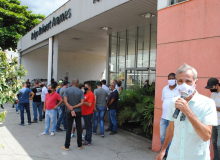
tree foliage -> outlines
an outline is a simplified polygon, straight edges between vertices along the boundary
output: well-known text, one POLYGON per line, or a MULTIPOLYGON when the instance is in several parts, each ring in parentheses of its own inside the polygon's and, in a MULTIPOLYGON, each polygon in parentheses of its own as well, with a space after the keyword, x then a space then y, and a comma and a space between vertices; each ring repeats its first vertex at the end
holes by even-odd
POLYGON ((17 43, 19 39, 33 28, 38 24, 45 18, 45 16, 40 14, 32 14, 32 11, 27 11, 28 7, 29 6, 22 6, 20 5, 20 1, 16 0, 0 0, 0 37, 1 41, 0 42, 0 46, 3 50, 6 49, 13 48, 11 49, 16 49, 17 47, 17 43))
POLYGON ((17 67, 18 63, 16 58, 13 59, 12 62, 7 61, 7 57, 5 52, 0 51, 0 102, 1 108, 3 108, 3 104, 9 102, 9 101, 13 103, 15 98, 16 98, 16 93, 22 88, 22 84, 23 80, 18 77, 20 77, 25 76, 27 72, 22 65, 20 68, 17 67))

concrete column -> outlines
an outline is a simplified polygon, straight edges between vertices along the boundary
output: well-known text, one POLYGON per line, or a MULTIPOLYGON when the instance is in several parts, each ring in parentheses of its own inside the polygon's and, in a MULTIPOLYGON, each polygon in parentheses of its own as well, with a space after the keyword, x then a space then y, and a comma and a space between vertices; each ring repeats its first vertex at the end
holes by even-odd
POLYGON ((53 44, 53 72, 52 76, 54 77, 51 77, 55 79, 54 80, 58 82, 58 49, 59 41, 59 37, 57 34, 55 37, 54 35, 53 44))
POLYGON ((110 41, 111 36, 109 35, 108 34, 106 49, 106 73, 105 71, 106 77, 106 83, 108 86, 109 82, 109 58, 110 52, 109 54, 110 48, 108 47, 111 47, 109 43, 110 41))
POLYGON ((53 50, 53 37, 51 37, 49 38, 48 51, 48 68, 47 81, 47 85, 50 85, 51 84, 52 72, 52 64, 53 50))

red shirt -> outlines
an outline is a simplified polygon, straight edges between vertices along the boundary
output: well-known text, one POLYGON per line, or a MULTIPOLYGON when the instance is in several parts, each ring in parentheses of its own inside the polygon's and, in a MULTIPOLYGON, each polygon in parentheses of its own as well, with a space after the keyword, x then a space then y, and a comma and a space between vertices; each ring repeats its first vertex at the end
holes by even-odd
POLYGON ((51 95, 48 93, 47 93, 45 98, 46 102, 46 109, 49 110, 53 109, 57 104, 57 100, 58 101, 62 99, 60 95, 56 92, 52 93, 51 95))
POLYGON ((82 111, 81 109, 82 116, 83 115, 89 115, 93 113, 94 107, 95 97, 92 91, 91 91, 88 93, 84 94, 85 100, 83 101, 88 102, 93 104, 90 106, 91 107, 85 105, 81 106, 82 111))

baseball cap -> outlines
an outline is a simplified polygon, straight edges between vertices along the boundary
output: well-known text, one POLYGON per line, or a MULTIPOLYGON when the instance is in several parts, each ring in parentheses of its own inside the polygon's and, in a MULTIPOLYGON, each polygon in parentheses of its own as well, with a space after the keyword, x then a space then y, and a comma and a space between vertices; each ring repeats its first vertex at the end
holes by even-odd
POLYGON ((62 83, 64 81, 60 80, 59 79, 59 83, 62 83))
POLYGON ((219 80, 216 78, 210 78, 207 83, 207 86, 204 88, 209 89, 218 84, 219 84, 219 80))

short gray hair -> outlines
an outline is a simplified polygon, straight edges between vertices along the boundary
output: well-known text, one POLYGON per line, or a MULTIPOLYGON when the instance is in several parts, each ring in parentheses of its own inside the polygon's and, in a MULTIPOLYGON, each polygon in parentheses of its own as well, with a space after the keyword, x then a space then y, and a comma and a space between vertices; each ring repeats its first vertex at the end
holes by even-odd
POLYGON ((72 85, 75 85, 73 84, 78 85, 79 84, 79 80, 76 78, 75 77, 72 81, 72 85))
POLYGON ((176 79, 177 77, 177 75, 180 73, 187 72, 185 71, 192 70, 193 74, 193 79, 196 80, 197 78, 197 72, 194 68, 189 65, 185 63, 177 70, 176 75, 176 79))

